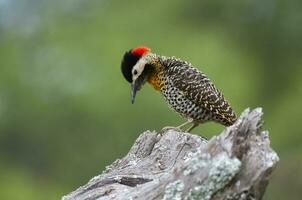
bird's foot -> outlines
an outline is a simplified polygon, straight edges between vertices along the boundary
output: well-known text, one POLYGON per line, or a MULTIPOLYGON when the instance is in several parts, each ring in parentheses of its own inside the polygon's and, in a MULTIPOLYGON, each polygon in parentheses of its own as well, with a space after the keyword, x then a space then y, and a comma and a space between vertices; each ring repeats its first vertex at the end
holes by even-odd
POLYGON ((189 132, 188 133, 200 124, 196 123, 193 122, 191 126, 188 128, 187 128, 185 132, 189 132))
POLYGON ((183 131, 178 127, 168 126, 165 127, 161 129, 163 130, 159 131, 159 134, 163 135, 165 133, 169 130, 173 130, 181 132, 183 131))

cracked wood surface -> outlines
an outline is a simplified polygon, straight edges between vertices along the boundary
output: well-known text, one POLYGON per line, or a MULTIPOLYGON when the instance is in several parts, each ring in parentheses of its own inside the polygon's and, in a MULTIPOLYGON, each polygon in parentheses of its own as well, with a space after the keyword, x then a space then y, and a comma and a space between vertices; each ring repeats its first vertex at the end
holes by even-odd
POLYGON ((276 153, 271 149, 267 131, 261 131, 261 122, 262 110, 258 108, 251 111, 248 109, 243 112, 235 124, 227 128, 219 135, 213 137, 208 141, 199 136, 181 132, 171 129, 166 131, 161 135, 155 132, 146 131, 139 136, 128 153, 124 158, 117 160, 105 169, 103 173, 93 178, 85 185, 67 195, 62 198, 64 200, 92 200, 97 199, 101 200, 116 199, 136 199, 140 200, 157 199, 173 200, 176 199, 211 199, 215 200, 226 199, 261 199, 265 191, 269 178, 279 159, 276 153))

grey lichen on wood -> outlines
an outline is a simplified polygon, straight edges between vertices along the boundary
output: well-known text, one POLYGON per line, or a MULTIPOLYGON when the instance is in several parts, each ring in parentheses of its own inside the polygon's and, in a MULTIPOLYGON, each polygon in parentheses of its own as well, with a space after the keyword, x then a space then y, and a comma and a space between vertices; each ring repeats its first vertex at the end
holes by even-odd
POLYGON ((279 160, 277 154, 271 149, 267 131, 261 131, 261 122, 262 110, 258 108, 251 111, 247 108, 234 125, 225 128, 223 132, 207 141, 199 136, 187 133, 180 132, 174 129, 166 130, 163 134, 147 131, 141 134, 125 157, 117 160, 105 169, 103 173, 93 178, 85 185, 67 195, 62 198, 64 200, 95 200, 122 199, 145 200, 152 199, 179 200, 184 199, 189 200, 200 199, 205 200, 236 199, 240 200, 249 199, 261 199, 265 191, 270 176, 279 160))

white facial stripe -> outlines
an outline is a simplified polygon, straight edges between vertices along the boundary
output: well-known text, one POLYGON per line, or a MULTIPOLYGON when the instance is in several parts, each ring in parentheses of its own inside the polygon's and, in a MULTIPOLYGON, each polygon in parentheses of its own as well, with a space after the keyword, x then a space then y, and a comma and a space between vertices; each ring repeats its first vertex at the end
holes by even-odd
POLYGON ((132 79, 134 83, 135 81, 142 73, 144 69, 146 62, 147 61, 143 58, 141 58, 136 64, 133 68, 132 71, 132 79), (135 75, 134 71, 138 71, 137 72, 135 75))

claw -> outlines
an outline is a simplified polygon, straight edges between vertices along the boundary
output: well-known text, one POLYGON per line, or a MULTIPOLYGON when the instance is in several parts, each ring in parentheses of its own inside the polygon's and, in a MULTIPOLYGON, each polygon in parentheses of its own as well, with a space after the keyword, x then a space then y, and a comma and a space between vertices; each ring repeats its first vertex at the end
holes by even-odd
POLYGON ((159 134, 163 135, 165 133, 169 130, 175 130, 179 132, 183 132, 182 131, 179 127, 167 126, 163 128, 162 129, 159 133, 159 134))

